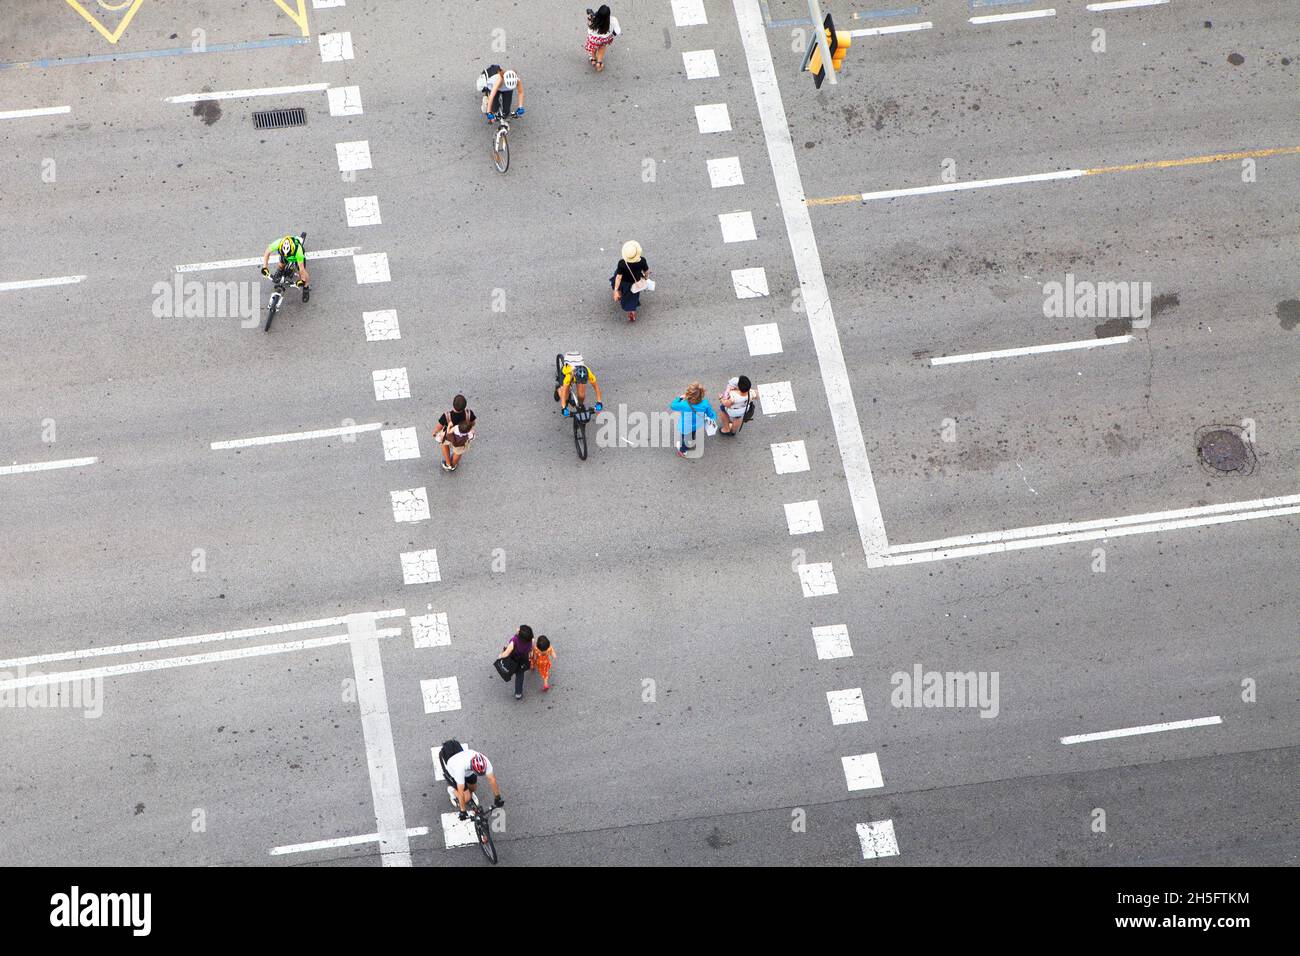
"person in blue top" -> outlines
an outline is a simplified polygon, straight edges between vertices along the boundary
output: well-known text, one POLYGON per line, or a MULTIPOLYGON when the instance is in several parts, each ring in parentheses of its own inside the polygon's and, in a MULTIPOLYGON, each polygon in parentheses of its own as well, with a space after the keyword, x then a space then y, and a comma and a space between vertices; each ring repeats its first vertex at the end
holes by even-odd
POLYGON ((699 381, 691 383, 684 394, 677 397, 670 405, 670 409, 679 413, 678 418, 679 444, 677 454, 681 457, 699 457, 702 452, 698 445, 698 432, 701 416, 716 424, 717 419, 714 411, 705 396, 705 389, 699 381))

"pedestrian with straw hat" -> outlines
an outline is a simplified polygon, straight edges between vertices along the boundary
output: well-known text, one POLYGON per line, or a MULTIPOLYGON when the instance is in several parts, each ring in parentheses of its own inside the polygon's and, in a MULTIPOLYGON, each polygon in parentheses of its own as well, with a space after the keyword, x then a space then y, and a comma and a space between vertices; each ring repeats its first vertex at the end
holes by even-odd
POLYGON ((638 242, 634 240, 628 240, 623 245, 621 251, 622 256, 610 281, 614 299, 628 315, 629 322, 635 322, 641 292, 654 289, 654 284, 649 277, 650 271, 648 263, 638 242))

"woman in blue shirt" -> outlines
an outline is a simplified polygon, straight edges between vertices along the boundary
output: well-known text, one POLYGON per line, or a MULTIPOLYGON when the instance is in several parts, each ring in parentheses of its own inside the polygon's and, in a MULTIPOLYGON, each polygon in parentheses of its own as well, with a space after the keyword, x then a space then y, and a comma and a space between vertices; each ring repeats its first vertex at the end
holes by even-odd
POLYGON ((684 394, 677 397, 670 405, 670 409, 679 413, 678 420, 679 442, 677 453, 680 457, 688 457, 687 453, 697 447, 699 420, 702 416, 716 423, 717 419, 715 413, 705 396, 705 389, 699 381, 691 383, 684 394))

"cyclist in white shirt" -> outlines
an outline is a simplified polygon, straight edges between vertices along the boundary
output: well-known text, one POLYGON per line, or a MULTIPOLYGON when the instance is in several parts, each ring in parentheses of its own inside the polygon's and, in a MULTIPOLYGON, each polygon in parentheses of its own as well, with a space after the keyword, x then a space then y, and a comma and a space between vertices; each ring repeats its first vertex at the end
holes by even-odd
POLYGON ((500 807, 505 804, 490 761, 484 754, 465 746, 455 739, 444 742, 439 752, 439 762, 448 786, 448 791, 458 806, 460 819, 465 820, 468 816, 467 809, 471 795, 476 791, 479 775, 485 775, 494 793, 493 807, 500 807))
POLYGON ((479 75, 476 82, 477 89, 483 94, 481 112, 488 116, 510 116, 514 92, 517 90, 519 95, 519 108, 512 115, 522 115, 524 111, 524 90, 522 81, 513 69, 505 69, 496 63, 483 70, 479 75))

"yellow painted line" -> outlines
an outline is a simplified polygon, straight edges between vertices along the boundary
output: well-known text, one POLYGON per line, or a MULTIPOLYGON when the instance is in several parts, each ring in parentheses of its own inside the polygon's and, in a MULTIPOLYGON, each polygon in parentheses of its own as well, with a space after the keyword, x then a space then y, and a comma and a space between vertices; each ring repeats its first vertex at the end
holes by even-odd
MULTIPOLYGON (((132 0, 130 8, 120 22, 115 30, 110 32, 106 27, 77 0, 65 0, 74 9, 111 44, 116 44, 123 33, 144 1, 145 0, 132 0)), ((115 8, 105 6, 105 9, 119 10, 127 4, 125 2, 115 8)))
POLYGON ((1300 153, 1300 146, 1286 147, 1216 154, 1175 160, 1165 160, 1088 169, 1084 170, 1085 175, 1155 169, 1161 169, 1251 158, 1262 158, 1270 156, 1300 153))
POLYGON ((300 29, 303 37, 308 36, 308 24, 306 8, 306 0, 297 0, 297 11, 292 9, 282 0, 274 0, 275 4, 289 16, 300 29))
MULTIPOLYGON (((892 193, 907 194, 920 194, 989 185, 1001 185, 1022 181, 1064 178, 1111 173, 1174 168, 1219 162, 1275 156, 1300 154, 1300 146, 1283 147, 1222 153, 1172 160, 1164 160, 1041 174, 1031 177, 1011 177, 1005 180, 994 180, 912 188, 912 189, 886 191, 892 197, 892 193)), ((869 198, 882 198, 883 194, 867 194, 855 193, 828 197, 805 199, 805 206, 827 206, 863 202, 869 198)))

